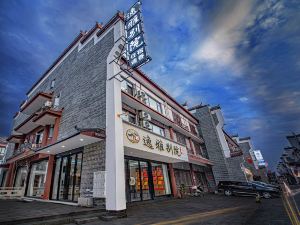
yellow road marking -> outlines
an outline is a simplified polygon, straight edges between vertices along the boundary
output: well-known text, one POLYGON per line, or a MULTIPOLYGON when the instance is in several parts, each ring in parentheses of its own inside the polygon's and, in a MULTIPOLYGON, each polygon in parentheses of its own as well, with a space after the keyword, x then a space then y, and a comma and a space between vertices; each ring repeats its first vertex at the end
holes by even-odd
POLYGON ((211 216, 216 216, 214 215, 229 213, 246 207, 234 207, 232 208, 228 208, 211 211, 210 212, 198 213, 182 217, 179 218, 174 220, 170 220, 162 222, 151 224, 154 225, 174 225, 187 224, 196 220, 199 219, 211 216))
POLYGON ((289 217, 290 217, 293 219, 291 220, 293 224, 294 225, 300 225, 300 223, 296 213, 295 212, 294 208, 292 207, 288 198, 286 198, 288 197, 284 195, 283 198, 285 200, 287 211, 288 209, 289 217), (290 215, 291 213, 291 217, 290 215))
POLYGON ((288 214, 288 216, 292 224, 293 225, 295 225, 294 221, 290 214, 290 212, 287 207, 287 206, 283 197, 282 196, 282 201, 287 214, 288 214))

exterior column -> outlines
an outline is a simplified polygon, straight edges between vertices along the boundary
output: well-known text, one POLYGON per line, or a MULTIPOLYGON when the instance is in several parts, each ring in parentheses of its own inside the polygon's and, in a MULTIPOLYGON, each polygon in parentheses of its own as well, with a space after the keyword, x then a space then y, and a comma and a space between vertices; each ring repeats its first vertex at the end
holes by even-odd
POLYGON ((14 179, 15 163, 16 162, 13 162, 9 164, 9 167, 7 176, 6 185, 4 186, 8 187, 12 187, 13 185, 14 179))
POLYGON ((196 152, 194 146, 190 137, 188 138, 190 145, 191 149, 194 154, 195 156, 196 154, 196 152))
POLYGON ((190 172, 192 180, 192 185, 196 185, 196 181, 195 174, 193 170, 192 164, 191 163, 189 164, 190 168, 190 172))
POLYGON ((43 134, 42 145, 43 147, 47 145, 47 142, 49 134, 49 128, 51 128, 47 125, 45 128, 43 133, 45 134, 43 134))
POLYGON ((171 183, 172 192, 174 196, 174 197, 178 197, 178 193, 177 188, 175 175, 172 163, 169 163, 169 168, 171 183))
POLYGON ((54 125, 53 132, 52 143, 55 143, 57 141, 59 130, 60 121, 60 117, 59 117, 55 119, 55 123, 54 125))
POLYGON ((52 181, 52 176, 54 168, 54 160, 55 156, 53 155, 51 155, 49 156, 48 165, 46 177, 46 181, 45 183, 43 199, 49 200, 50 198, 51 185, 52 181))
MULTIPOLYGON (((175 175, 172 163, 169 163, 169 168, 171 183, 172 192, 174 196, 174 197, 178 197, 178 194, 176 180, 175 175)), ((173 140, 174 140, 174 131, 172 127, 169 128, 170 135, 170 139, 173 140)))
POLYGON ((125 178, 123 132, 123 120, 117 115, 122 113, 121 84, 121 82, 113 77, 121 70, 116 63, 111 62, 115 59, 114 55, 116 51, 121 51, 117 48, 121 42, 120 37, 124 32, 124 26, 120 20, 114 27, 114 40, 120 40, 115 43, 107 59, 107 70, 106 93, 106 162, 105 160, 106 173, 105 185, 106 191, 106 210, 110 213, 118 215, 120 212, 120 216, 126 208, 125 178))

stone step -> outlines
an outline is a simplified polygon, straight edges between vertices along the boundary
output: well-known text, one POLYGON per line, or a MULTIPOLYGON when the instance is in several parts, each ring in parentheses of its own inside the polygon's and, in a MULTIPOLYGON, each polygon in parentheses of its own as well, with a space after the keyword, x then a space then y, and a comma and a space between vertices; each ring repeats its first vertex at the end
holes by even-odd
POLYGON ((85 224, 87 223, 99 221, 99 217, 95 216, 97 217, 92 217, 82 218, 74 219, 74 223, 78 225, 85 224))

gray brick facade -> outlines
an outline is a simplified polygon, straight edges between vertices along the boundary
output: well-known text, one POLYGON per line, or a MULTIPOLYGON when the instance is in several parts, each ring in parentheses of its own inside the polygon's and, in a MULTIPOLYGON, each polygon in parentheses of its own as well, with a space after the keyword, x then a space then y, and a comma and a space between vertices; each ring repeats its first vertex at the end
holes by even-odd
POLYGON ((92 197, 93 183, 94 172, 100 171, 104 171, 105 169, 105 141, 101 141, 96 143, 85 146, 84 147, 83 156, 83 160, 81 177, 80 196, 83 197, 92 197))
MULTIPOLYGON (((54 92, 54 96, 60 95, 59 108, 64 110, 60 122, 59 135, 58 140, 68 137, 76 132, 75 126, 82 128, 105 128, 106 86, 107 66, 106 64, 108 55, 114 44, 113 32, 112 28, 100 41, 95 44, 92 38, 79 52, 77 46, 28 97, 30 98, 39 92, 54 92), (55 85, 53 89, 50 89, 50 85, 53 80, 55 80, 55 85)), ((28 116, 21 113, 14 121, 13 127, 15 127, 27 118, 28 116)))
POLYGON ((207 150, 208 155, 210 160, 214 163, 212 169, 216 184, 218 184, 219 181, 224 180, 229 180, 230 178, 228 170, 228 166, 220 144, 212 115, 211 115, 209 106, 204 106, 200 108, 197 108, 194 114, 199 120, 200 122, 197 128, 199 131, 203 136, 207 150))

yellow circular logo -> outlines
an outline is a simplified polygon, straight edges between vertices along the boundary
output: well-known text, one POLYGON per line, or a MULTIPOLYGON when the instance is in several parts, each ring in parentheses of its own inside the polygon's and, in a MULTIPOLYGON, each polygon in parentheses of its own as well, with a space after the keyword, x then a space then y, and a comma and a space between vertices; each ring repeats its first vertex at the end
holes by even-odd
POLYGON ((138 133, 138 132, 133 129, 129 129, 126 131, 126 135, 129 141, 133 143, 138 143, 140 141, 140 137, 138 133))

